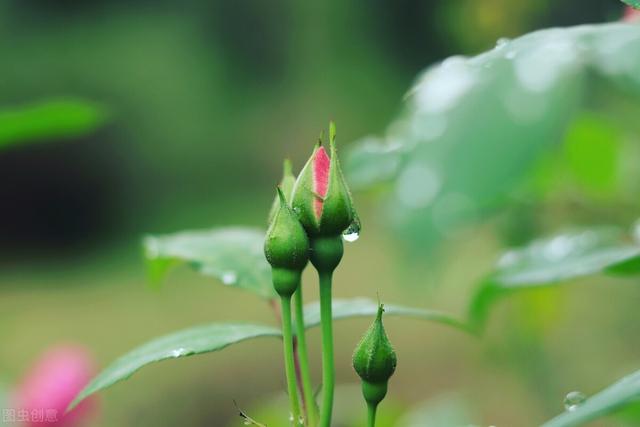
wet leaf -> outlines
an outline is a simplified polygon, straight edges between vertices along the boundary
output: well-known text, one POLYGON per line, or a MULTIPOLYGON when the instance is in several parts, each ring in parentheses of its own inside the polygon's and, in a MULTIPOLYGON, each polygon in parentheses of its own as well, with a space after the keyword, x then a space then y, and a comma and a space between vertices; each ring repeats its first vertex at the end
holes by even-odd
POLYGON ((625 377, 596 394, 588 398, 583 403, 572 408, 545 423, 542 427, 571 427, 578 426, 597 419, 623 408, 627 405, 632 403, 636 403, 640 396, 640 370, 625 377))
MULTIPOLYGON (((425 71, 407 95, 405 111, 389 126, 384 137, 369 137, 355 145, 344 161, 346 176, 361 189, 375 188, 385 184, 382 194, 390 221, 399 239, 424 251, 461 227, 481 220, 495 211, 523 188, 542 159, 556 154, 561 145, 565 132, 591 85, 585 85, 588 75, 595 74, 604 82, 623 85, 627 94, 640 87, 640 26, 618 23, 537 30, 514 40, 499 40, 494 49, 473 57, 451 57, 425 71)), ((610 186, 610 176, 594 176, 579 168, 580 178, 600 188, 610 186)), ((591 144, 591 158, 598 156, 593 150, 611 150, 599 140, 591 144)))
POLYGON ((264 256, 263 249, 265 232, 259 229, 240 227, 231 227, 197 231, 189 231, 159 236, 149 236, 144 239, 145 256, 148 263, 149 275, 153 283, 157 283, 163 279, 171 267, 181 263, 186 263, 202 274, 220 280, 223 284, 248 290, 264 298, 273 298, 275 294, 271 281, 271 269, 264 256))
POLYGON ((497 298, 507 293, 533 287, 558 284, 581 277, 603 273, 621 275, 640 274, 640 245, 625 239, 623 234, 617 229, 605 227, 580 231, 570 232, 543 239, 537 240, 522 248, 508 251, 499 260, 495 270, 480 286, 470 305, 471 324, 482 325, 486 319, 490 307, 497 298))
POLYGON ((140 369, 148 364, 168 359, 177 358, 218 351, 232 344, 259 337, 281 337, 280 330, 269 326, 244 324, 213 324, 202 326, 194 327, 155 339, 133 350, 115 361, 104 370, 87 385, 69 406, 70 410, 89 396, 118 382, 128 378, 140 369))

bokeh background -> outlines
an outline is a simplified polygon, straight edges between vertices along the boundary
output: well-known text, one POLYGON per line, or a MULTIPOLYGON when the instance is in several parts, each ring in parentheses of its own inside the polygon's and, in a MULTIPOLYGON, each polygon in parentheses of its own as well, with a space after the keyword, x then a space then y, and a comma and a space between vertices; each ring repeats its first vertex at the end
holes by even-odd
MULTIPOLYGON (((552 0, 324 1, 85 1, 8 0, 0 3, 0 108, 11 110, 49 99, 84 99, 101 109, 101 125, 73 136, 42 138, 0 150, 0 382, 15 384, 43 350, 60 341, 87 345, 101 366, 152 337, 196 324, 220 320, 275 321, 269 307, 257 298, 183 268, 176 270, 161 289, 148 288, 140 241, 144 234, 241 224, 264 226, 283 158, 288 155, 299 169, 330 119, 337 121, 340 148, 347 153, 353 141, 382 133, 404 108, 403 96, 428 65, 455 54, 473 55, 492 48, 500 37, 513 37, 541 28, 619 20, 623 9, 617 0, 552 0)), ((400 361, 381 420, 392 426, 401 412, 429 401, 443 411, 467 411, 478 425, 533 426, 563 410, 563 396, 576 388, 589 394, 635 368, 640 347, 636 312, 640 290, 629 281, 596 278, 583 281, 581 292, 572 286, 534 291, 500 303, 491 317, 487 335, 479 340, 437 325, 393 318, 386 323, 400 361)), ((575 183, 546 164, 532 172, 548 188, 535 204, 507 203, 493 219, 425 244, 429 251, 418 251, 388 225, 375 190, 354 193, 364 226, 360 240, 346 247, 346 257, 336 277, 335 295, 347 297, 360 295, 463 314, 475 283, 490 269, 502 248, 575 224, 630 224, 639 210, 629 172, 615 160, 635 151, 637 124, 612 122, 605 130, 604 152, 612 152, 611 173, 575 183)), ((241 426, 232 399, 256 418, 286 407, 280 400, 284 384, 278 342, 254 341, 213 354, 153 365, 101 394, 102 408, 96 426, 241 426)), ((368 320, 342 322, 336 334, 338 381, 338 417, 344 426, 363 425, 361 406, 349 357, 368 320)), ((606 95, 607 105, 632 117, 635 105, 623 90, 606 95)), ((315 378, 319 378, 318 330, 310 333, 315 378)), ((582 170, 601 170, 602 156, 580 157, 582 170)), ((621 417, 600 425, 638 425, 621 417)), ((307 271, 308 297, 313 298, 315 278, 307 271)))

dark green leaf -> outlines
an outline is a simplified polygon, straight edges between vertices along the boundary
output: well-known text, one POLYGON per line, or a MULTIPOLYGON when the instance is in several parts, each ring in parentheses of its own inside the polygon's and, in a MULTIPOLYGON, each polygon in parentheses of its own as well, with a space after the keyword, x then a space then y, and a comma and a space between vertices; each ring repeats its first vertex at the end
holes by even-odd
POLYGON ((151 280, 157 282, 161 280, 172 265, 186 262, 202 274, 216 278, 226 285, 239 287, 255 293, 264 298, 271 298, 275 296, 271 280, 271 270, 264 256, 263 249, 265 232, 259 229, 235 227, 208 230, 184 232, 160 236, 149 236, 144 239, 145 255, 148 263, 151 280))
MULTIPOLYGON (((524 186, 541 160, 556 153, 568 125, 590 85, 584 85, 588 75, 597 74, 605 81, 625 84, 625 90, 640 87, 640 26, 616 23, 536 31, 513 40, 501 40, 493 50, 474 57, 452 57, 424 71, 408 95, 405 112, 389 126, 386 135, 378 140, 370 138, 356 144, 345 160, 345 173, 361 188, 369 188, 385 182, 390 190, 384 195, 391 223, 400 239, 424 249, 461 226, 481 219, 493 212, 524 186)), ((609 180, 608 176, 584 176, 584 170, 579 170, 585 180, 609 180)))
POLYGON ((233 344, 253 338, 262 337, 281 337, 280 330, 269 326, 242 324, 212 324, 187 329, 162 337, 153 340, 133 350, 115 361, 90 382, 71 403, 69 409, 71 409, 87 397, 120 381, 128 378, 138 370, 151 363, 167 359, 176 358, 217 351, 233 344))
POLYGON ((105 122, 107 115, 103 107, 97 104, 82 100, 66 99, 46 101, 18 108, 0 110, 0 149, 13 145, 44 139, 82 136, 93 131, 105 122))
POLYGON ((496 298, 508 292, 539 286, 550 285, 585 276, 602 273, 619 274, 638 274, 640 270, 640 245, 624 241, 622 234, 615 228, 598 228, 582 231, 571 232, 544 239, 536 240, 524 248, 507 251, 501 258, 493 274, 481 285, 470 306, 471 323, 477 326, 484 323, 490 306, 496 298))
POLYGON ((637 401, 640 397, 640 371, 636 371, 589 398, 585 402, 545 423, 542 427, 571 427, 578 426, 599 418, 620 409, 626 405, 637 401))
MULTIPOLYGON (((468 330, 467 326, 462 322, 452 316, 438 311, 425 309, 408 307, 392 304, 384 304, 385 316, 395 316, 410 317, 430 321, 455 327, 462 330, 468 330)), ((334 299, 332 304, 333 312, 333 319, 337 320, 356 317, 367 317, 371 318, 376 316, 378 308, 378 302, 365 298, 355 298, 353 299, 334 299)), ((304 312, 305 316, 305 324, 307 328, 311 328, 320 324, 320 307, 318 301, 305 306, 304 312)))

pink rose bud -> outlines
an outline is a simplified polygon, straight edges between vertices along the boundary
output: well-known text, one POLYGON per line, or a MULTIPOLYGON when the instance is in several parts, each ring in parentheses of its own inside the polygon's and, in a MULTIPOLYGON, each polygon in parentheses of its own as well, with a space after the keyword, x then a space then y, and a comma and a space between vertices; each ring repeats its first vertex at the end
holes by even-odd
POLYGON ((311 237, 318 236, 338 236, 348 228, 357 220, 350 192, 345 181, 339 164, 335 142, 335 125, 330 123, 330 153, 326 151, 324 147, 318 144, 297 179, 293 192, 292 206, 304 228, 311 237))
POLYGON ((92 358, 84 348, 72 345, 62 345, 48 349, 30 369, 22 382, 18 387, 14 397, 14 406, 16 410, 16 421, 27 427, 46 426, 68 427, 86 425, 96 412, 97 401, 93 398, 87 399, 70 412, 65 414, 66 409, 78 393, 85 387, 96 372, 92 358))

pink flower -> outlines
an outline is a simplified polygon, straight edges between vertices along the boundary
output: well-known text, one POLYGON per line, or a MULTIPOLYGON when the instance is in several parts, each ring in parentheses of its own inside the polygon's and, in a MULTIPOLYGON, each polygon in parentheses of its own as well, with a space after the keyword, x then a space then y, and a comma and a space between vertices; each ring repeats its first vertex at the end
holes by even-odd
POLYGON ((634 23, 640 21, 640 10, 638 10, 629 6, 628 5, 625 9, 622 19, 623 22, 634 23))
POLYGON ((16 409, 17 421, 28 427, 45 426, 70 427, 83 425, 95 413, 97 401, 93 398, 87 399, 69 413, 65 414, 67 407, 78 393, 86 386, 95 373, 93 360, 84 348, 72 345, 61 345, 48 349, 30 369, 22 382, 18 387, 14 397, 14 405, 16 409))

